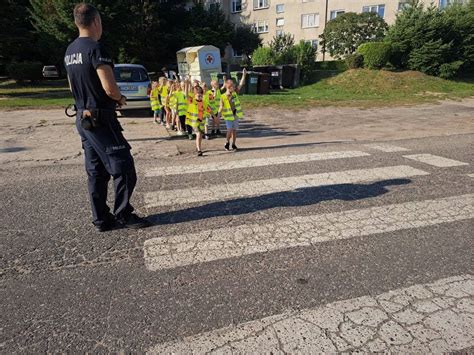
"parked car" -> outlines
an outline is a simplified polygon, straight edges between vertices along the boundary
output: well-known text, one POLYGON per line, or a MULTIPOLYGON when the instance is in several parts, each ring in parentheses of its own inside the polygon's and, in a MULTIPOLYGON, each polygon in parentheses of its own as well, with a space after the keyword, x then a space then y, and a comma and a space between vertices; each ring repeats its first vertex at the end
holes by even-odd
POLYGON ((149 76, 144 66, 135 64, 116 64, 114 67, 114 75, 117 83, 122 95, 124 95, 127 99, 127 105, 121 108, 120 110, 145 109, 150 109, 149 95, 151 84, 149 76))
POLYGON ((45 78, 58 78, 61 76, 57 67, 53 65, 54 66, 44 66, 42 70, 43 76, 45 78))

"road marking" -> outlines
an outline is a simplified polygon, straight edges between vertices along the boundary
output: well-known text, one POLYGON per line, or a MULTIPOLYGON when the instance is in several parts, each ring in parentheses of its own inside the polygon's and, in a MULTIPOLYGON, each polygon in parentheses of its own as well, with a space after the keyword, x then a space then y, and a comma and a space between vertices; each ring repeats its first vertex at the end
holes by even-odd
POLYGON ((181 189, 177 190, 164 190, 153 192, 147 192, 144 196, 145 207, 149 208, 151 207, 168 206, 210 201, 214 201, 247 197, 256 196, 298 189, 329 185, 346 184, 370 181, 379 181, 425 175, 430 173, 407 166, 392 166, 369 169, 362 169, 297 176, 291 177, 249 181, 241 183, 229 184, 224 184, 205 187, 181 189))
POLYGON ((470 174, 467 174, 469 177, 474 178, 474 173, 470 174))
POLYGON ((444 353, 468 348, 474 345, 474 318, 472 314, 474 310, 474 278, 470 275, 462 275, 439 280, 433 283, 421 284, 394 290, 375 296, 369 295, 331 303, 321 307, 298 311, 288 311, 284 313, 187 337, 181 340, 158 344, 147 351, 151 354, 162 354, 247 353, 316 353, 357 352, 434 353, 444 353))
POLYGON ((370 154, 360 151, 337 151, 333 152, 325 152, 297 155, 281 156, 266 158, 262 158, 239 160, 232 161, 214 162, 206 164, 194 164, 152 168, 145 171, 145 176, 150 177, 176 175, 198 173, 228 170, 244 168, 257 167, 284 164, 305 162, 326 160, 369 156, 370 154))
POLYGON ((410 149, 405 148, 393 145, 388 144, 384 144, 380 143, 381 144, 366 144, 365 146, 372 149, 378 150, 384 152, 398 152, 409 151, 410 149))
POLYGON ((415 154, 411 155, 405 155, 402 157, 409 159, 427 164, 438 167, 451 167, 468 165, 470 164, 438 156, 429 154, 415 154))
POLYGON ((152 271, 167 269, 228 258, 289 248, 314 245, 323 242, 428 226, 474 218, 474 194, 468 194, 459 196, 375 207, 308 216, 296 217, 268 224, 245 225, 237 227, 217 229, 189 234, 174 236, 166 236, 147 240, 144 244, 144 255, 146 267, 152 271))

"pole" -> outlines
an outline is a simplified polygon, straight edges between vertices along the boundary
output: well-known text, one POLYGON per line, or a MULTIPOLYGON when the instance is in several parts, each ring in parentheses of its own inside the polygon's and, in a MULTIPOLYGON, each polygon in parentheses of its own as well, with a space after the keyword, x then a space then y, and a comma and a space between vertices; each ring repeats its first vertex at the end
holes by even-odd
MULTIPOLYGON (((325 10, 324 27, 324 32, 327 23, 328 11, 328 1, 330 0, 326 0, 325 3, 325 10)), ((323 48, 323 56, 322 60, 324 63, 325 59, 326 48, 326 44, 324 41, 323 48)))

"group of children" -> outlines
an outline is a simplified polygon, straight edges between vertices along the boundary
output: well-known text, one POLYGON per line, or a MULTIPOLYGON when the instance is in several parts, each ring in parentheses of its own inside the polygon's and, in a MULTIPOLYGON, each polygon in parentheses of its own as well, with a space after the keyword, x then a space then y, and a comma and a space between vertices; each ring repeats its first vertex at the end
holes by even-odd
POLYGON ((224 147, 227 151, 237 150, 236 142, 238 125, 243 114, 238 94, 245 82, 246 72, 244 68, 242 79, 237 87, 231 79, 227 80, 224 76, 224 82, 221 88, 216 80, 212 80, 209 89, 206 83, 195 80, 191 82, 190 78, 181 81, 177 80, 170 80, 161 76, 158 81, 153 81, 150 94, 150 100, 151 108, 154 113, 154 123, 166 125, 166 128, 176 130, 179 136, 187 135, 191 141, 195 136, 196 142, 197 155, 202 157, 202 140, 221 135, 220 126, 221 117, 226 123, 226 143, 224 147))

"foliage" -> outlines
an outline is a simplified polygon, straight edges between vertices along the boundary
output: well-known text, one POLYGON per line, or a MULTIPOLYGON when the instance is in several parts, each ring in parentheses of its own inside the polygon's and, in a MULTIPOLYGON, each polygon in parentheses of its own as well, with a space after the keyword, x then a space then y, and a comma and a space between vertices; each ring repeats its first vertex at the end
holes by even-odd
POLYGON ((357 50, 358 53, 363 55, 363 60, 365 68, 374 69, 380 69, 385 66, 390 58, 391 51, 391 47, 390 43, 382 42, 368 42, 368 43, 361 44, 357 50))
POLYGON ((450 79, 455 78, 458 74, 460 69, 464 62, 460 61, 454 61, 456 62, 449 63, 445 63, 440 66, 440 74, 439 76, 444 79, 450 79))
POLYGON ((41 62, 11 62, 7 67, 7 72, 9 77, 17 81, 22 82, 26 80, 33 81, 38 81, 42 79, 42 70, 43 66, 41 62))
POLYGON ((273 51, 270 47, 265 46, 261 46, 254 50, 251 57, 252 65, 256 66, 263 65, 274 65, 275 63, 275 55, 273 51))
POLYGON ((320 37, 322 46, 328 50, 331 56, 335 58, 340 59, 355 52, 358 47, 363 43, 373 41, 380 41, 384 36, 387 29, 387 25, 383 19, 375 13, 364 13, 358 14, 350 12, 341 15, 328 22, 323 33, 320 37))
POLYGON ((296 58, 296 62, 301 70, 301 81, 304 83, 308 83, 310 80, 311 73, 314 69, 315 66, 316 50, 310 43, 302 40, 295 46, 294 45, 294 50, 296 58))
POLYGON ((334 60, 334 61, 330 61, 318 62, 315 63, 315 67, 317 70, 332 71, 343 71, 347 70, 347 66, 344 60, 334 60))
MULTIPOLYGON (((176 51, 184 47, 202 44, 209 44, 218 47, 223 52, 229 43, 236 39, 234 27, 227 19, 219 7, 211 7, 208 11, 201 2, 195 2, 195 6, 188 8, 186 0, 156 1, 98 0, 93 1, 101 14, 104 31, 101 41, 105 44, 113 58, 132 62, 135 61, 143 64, 150 70, 159 70, 162 66, 176 61, 176 51)), ((55 52, 55 56, 61 58, 68 44, 76 37, 77 33, 73 20, 72 11, 77 0, 31 0, 30 11, 33 23, 37 31, 55 52)), ((242 50, 249 52, 258 45, 255 34, 249 35, 248 31, 239 29, 240 36, 246 34, 241 43, 242 50)))
POLYGON ((442 65, 444 75, 449 75, 457 66, 459 70, 474 67, 474 4, 472 0, 467 5, 453 4, 442 10, 434 6, 425 7, 420 1, 414 0, 412 4, 399 14, 394 25, 389 28, 386 40, 392 44, 393 52, 390 61, 395 67, 418 70, 431 75, 440 75, 442 65), (450 63, 457 63, 452 65, 443 66, 450 63), (463 62, 460 67, 457 62, 463 62))
POLYGON ((284 34, 274 36, 270 43, 270 47, 275 55, 275 64, 292 64, 296 62, 296 55, 294 43, 294 36, 289 33, 282 33, 284 34))
POLYGON ((353 69, 362 68, 364 65, 364 56, 358 53, 353 53, 355 54, 350 54, 346 56, 345 61, 346 64, 349 69, 353 69))
POLYGON ((262 45, 262 41, 259 35, 253 31, 251 26, 247 25, 237 26, 234 32, 231 40, 231 44, 234 50, 238 51, 246 56, 248 56, 257 48, 262 45))

